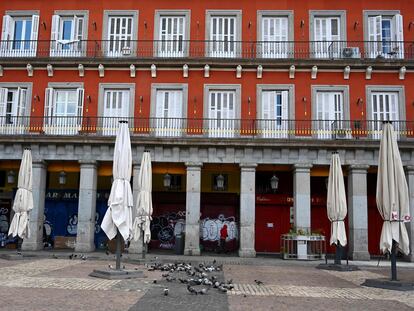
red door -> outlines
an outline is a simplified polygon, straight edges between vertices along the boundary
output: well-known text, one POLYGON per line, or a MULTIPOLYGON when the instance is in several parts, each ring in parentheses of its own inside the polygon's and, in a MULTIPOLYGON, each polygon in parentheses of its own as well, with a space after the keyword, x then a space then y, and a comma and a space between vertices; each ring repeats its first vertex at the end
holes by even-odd
POLYGON ((374 196, 370 196, 368 199, 368 250, 371 255, 380 255, 380 250, 379 245, 381 233, 383 222, 381 215, 380 215, 376 205, 376 200, 374 196))
POLYGON ((290 206, 281 202, 282 201, 270 197, 268 202, 263 202, 263 196, 261 196, 262 200, 256 203, 256 208, 255 239, 255 248, 257 252, 278 253, 280 252, 280 239, 281 235, 289 232, 290 228, 290 206))

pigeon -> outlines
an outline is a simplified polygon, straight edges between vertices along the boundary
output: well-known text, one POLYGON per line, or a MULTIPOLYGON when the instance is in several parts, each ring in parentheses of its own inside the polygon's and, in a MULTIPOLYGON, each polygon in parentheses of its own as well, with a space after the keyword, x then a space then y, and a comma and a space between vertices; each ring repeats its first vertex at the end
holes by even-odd
POLYGON ((171 277, 170 276, 166 278, 167 283, 168 282, 171 282, 177 279, 173 277, 171 277))
POLYGON ((80 257, 82 260, 86 260, 87 258, 85 255, 81 254, 80 257))
POLYGON ((108 265, 109 269, 112 269, 112 266, 110 264, 108 265))
POLYGON ((157 282, 157 280, 153 280, 153 283, 156 284, 157 282))
POLYGON ((109 257, 110 254, 108 250, 105 251, 106 255, 108 255, 109 257))
POLYGON ((208 290, 207 288, 203 288, 199 291, 197 292, 202 295, 203 295, 207 294, 208 290))
POLYGON ((226 293, 227 291, 227 289, 222 286, 221 286, 218 288, 221 292, 226 293))
POLYGON ((169 277, 169 273, 164 273, 166 274, 162 274, 162 277, 169 277))
POLYGON ((233 279, 231 279, 227 281, 227 284, 232 284, 233 283, 233 279))
POLYGON ((75 254, 71 254, 70 256, 69 254, 69 259, 73 259, 74 255, 75 254))
POLYGON ((216 260, 215 258, 213 261, 213 265, 215 265, 217 261, 216 260))
POLYGON ((58 255, 57 257, 54 253, 52 256, 54 259, 58 259, 58 255))
POLYGON ((197 292, 192 286, 188 285, 187 288, 188 291, 192 294, 196 294, 197 296, 197 292))
POLYGON ((164 296, 168 296, 169 293, 169 289, 168 288, 164 288, 164 296))
POLYGON ((258 280, 254 280, 254 282, 258 285, 263 285, 264 283, 262 281, 258 280))

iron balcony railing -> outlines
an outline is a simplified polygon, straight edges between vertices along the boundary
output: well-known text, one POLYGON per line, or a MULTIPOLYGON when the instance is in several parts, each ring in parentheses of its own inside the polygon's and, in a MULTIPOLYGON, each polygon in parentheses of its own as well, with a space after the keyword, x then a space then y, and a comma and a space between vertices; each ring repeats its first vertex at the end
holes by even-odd
POLYGON ((414 60, 414 41, 280 41, 223 41, 177 40, 173 41, 163 40, 128 40, 96 41, 92 40, 86 41, 75 40, 71 41, 40 41, 0 41, 0 58, 25 58, 29 57, 46 58, 131 58, 150 59, 157 58, 161 59, 182 58, 196 59, 201 58, 270 59, 359 59, 414 60))
MULTIPOLYGON (((0 135, 13 135, 74 136, 81 135, 102 137, 116 135, 119 120, 127 120, 130 128, 131 135, 135 135, 171 138, 198 137, 205 137, 213 139, 249 138, 260 139, 280 139, 284 140, 297 139, 345 140, 362 139, 374 140, 380 139, 383 121, 377 120, 290 120, 274 119, 270 120, 260 119, 209 119, 187 118, 129 118, 107 117, 18 117, 9 116, 0 118, 0 135)), ((414 139, 414 121, 393 121, 394 128, 398 139, 414 139)))

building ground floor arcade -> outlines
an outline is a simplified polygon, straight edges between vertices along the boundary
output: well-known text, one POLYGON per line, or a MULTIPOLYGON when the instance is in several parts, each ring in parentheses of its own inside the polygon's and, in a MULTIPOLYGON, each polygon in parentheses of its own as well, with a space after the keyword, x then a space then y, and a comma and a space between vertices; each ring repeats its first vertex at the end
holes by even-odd
MULTIPOLYGON (((193 255, 216 250, 220 229, 225 223, 228 227, 227 249, 243 257, 253 257, 258 253, 277 253, 281 251, 280 236, 294 229, 323 234, 329 242, 330 234, 330 224, 326 214, 326 180, 329 170, 330 150, 318 149, 295 150, 290 148, 253 149, 226 147, 210 147, 202 151, 199 147, 187 148, 185 152, 179 147, 164 148, 155 146, 148 148, 152 154, 154 214, 151 227, 152 239, 149 245, 150 252, 157 249, 173 249, 177 233, 185 232, 184 254, 193 255), (194 157, 193 152, 198 152, 199 157, 194 157), (278 182, 275 188, 274 175, 278 182)), ((106 248, 108 242, 100 227, 107 205, 112 179, 111 147, 97 148, 103 152, 99 156, 92 146, 87 157, 80 153, 77 160, 73 160, 74 150, 54 148, 45 149, 33 147, 33 181, 34 209, 31 213, 30 222, 31 236, 23 242, 23 250, 40 250, 46 246, 54 248, 62 247, 62 241, 79 252, 88 252, 106 248)), ((379 243, 382 221, 376 209, 375 192, 377 171, 376 166, 376 152, 343 149, 339 151, 342 161, 347 195, 348 213, 346 220, 349 257, 364 261, 379 253, 379 243)), ((17 180, 19 162, 16 151, 12 156, 6 154, 6 147, 0 165, 1 234, 7 228, 12 215, 11 208, 17 180)), ((402 151, 410 191, 411 209, 413 215, 414 183, 414 169, 412 151, 408 148, 402 151)), ((137 180, 133 177, 138 175, 143 147, 137 145, 133 150, 133 168, 131 184, 135 198, 139 190, 137 180)), ((130 242, 129 253, 142 253, 142 242, 130 242)), ((1 238, 4 247, 13 242, 3 234, 1 238)), ((414 225, 409 224, 409 232, 414 238, 414 225)), ((334 248, 327 246, 327 252, 334 252, 334 248)), ((414 245, 411 240, 411 250, 414 245)))

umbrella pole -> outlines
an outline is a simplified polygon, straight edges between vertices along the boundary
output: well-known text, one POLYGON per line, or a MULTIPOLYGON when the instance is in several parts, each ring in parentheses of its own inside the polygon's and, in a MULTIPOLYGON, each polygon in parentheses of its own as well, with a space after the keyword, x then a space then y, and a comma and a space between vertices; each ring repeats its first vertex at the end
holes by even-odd
POLYGON ((146 253, 145 255, 146 251, 145 243, 144 239, 145 240, 144 236, 145 232, 145 230, 142 230, 142 258, 145 259, 146 253))
POLYGON ((120 270, 121 266, 121 236, 119 230, 117 230, 116 241, 116 270, 120 270))
POLYGON ((335 255, 335 259, 334 263, 338 265, 341 265, 342 251, 342 247, 338 239, 336 246, 335 255))
POLYGON ((391 258, 391 281, 397 281, 397 273, 396 258, 397 244, 393 239, 392 243, 391 258))

